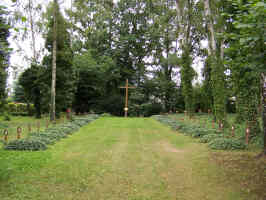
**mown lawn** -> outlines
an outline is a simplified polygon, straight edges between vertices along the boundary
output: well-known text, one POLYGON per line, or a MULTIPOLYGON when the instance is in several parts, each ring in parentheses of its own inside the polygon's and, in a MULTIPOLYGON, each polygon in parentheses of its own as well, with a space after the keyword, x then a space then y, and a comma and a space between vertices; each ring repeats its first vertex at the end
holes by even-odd
POLYGON ((47 151, 37 152, 11 152, 0 150, 0 200, 22 200, 26 199, 39 200, 57 199, 74 200, 174 200, 265 200, 266 196, 265 185, 266 181, 265 160, 254 159, 255 152, 214 152, 208 149, 206 145, 197 143, 192 139, 172 131, 167 127, 150 118, 101 118, 82 128, 78 132, 50 147, 47 151))

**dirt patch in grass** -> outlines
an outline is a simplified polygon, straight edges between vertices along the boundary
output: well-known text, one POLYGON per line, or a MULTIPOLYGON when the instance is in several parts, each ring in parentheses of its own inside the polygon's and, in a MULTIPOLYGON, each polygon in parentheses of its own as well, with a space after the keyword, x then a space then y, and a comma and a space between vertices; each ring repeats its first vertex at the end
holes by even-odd
POLYGON ((67 153, 64 157, 66 157, 63 159, 70 160, 74 158, 80 157, 82 154, 79 152, 71 152, 67 153))
POLYGON ((241 152, 212 152, 210 158, 211 161, 217 163, 217 165, 223 168, 228 179, 239 182, 241 187, 242 191, 255 195, 256 195, 258 200, 266 200, 266 158, 257 158, 255 153, 241 152))
POLYGON ((172 145, 168 142, 164 141, 162 141, 159 143, 158 144, 163 150, 167 152, 178 153, 184 153, 184 150, 177 149, 172 145))

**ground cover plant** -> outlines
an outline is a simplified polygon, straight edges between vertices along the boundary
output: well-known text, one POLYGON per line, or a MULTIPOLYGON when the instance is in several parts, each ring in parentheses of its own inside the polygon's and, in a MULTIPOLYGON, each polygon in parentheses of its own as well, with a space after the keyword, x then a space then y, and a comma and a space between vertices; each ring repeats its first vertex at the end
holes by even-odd
POLYGON ((103 117, 81 128, 74 134, 58 142, 45 151, 6 151, 0 148, 0 192, 1 200, 44 200, 48 199, 61 200, 71 200, 75 199, 84 200, 92 199, 113 200, 121 199, 134 200, 138 199, 159 200, 179 199, 184 200, 241 200, 245 199, 252 200, 265 200, 265 159, 254 159, 255 152, 217 151, 212 151, 205 145, 197 143, 193 138, 185 136, 150 118, 125 118, 103 117))
POLYGON ((194 138, 199 138, 199 142, 204 143, 210 143, 209 146, 212 149, 216 149, 231 150, 251 148, 252 149, 257 149, 262 148, 263 141, 262 140, 263 137, 260 134, 255 137, 251 137, 249 140, 249 146, 245 145, 246 140, 245 133, 245 124, 236 124, 233 135, 232 133, 231 126, 233 125, 235 115, 230 115, 228 118, 228 127, 220 130, 217 123, 213 123, 212 117, 207 114, 199 113, 201 114, 197 114, 192 118, 188 117, 183 114, 159 115, 153 116, 153 118, 169 126, 174 130, 177 130, 182 133, 190 136, 194 138))
MULTIPOLYGON (((3 142, 3 133, 6 128, 8 131, 8 140, 12 140, 16 139, 17 135, 17 127, 21 127, 22 131, 21 138, 25 138, 27 137, 29 133, 38 131, 38 126, 40 126, 40 131, 44 130, 47 126, 47 122, 49 122, 49 127, 54 126, 54 123, 50 123, 49 117, 46 115, 41 118, 36 118, 32 116, 10 116, 10 121, 6 121, 3 116, 0 116, 0 135, 1 133, 0 141, 3 142), (31 128, 30 132, 29 130, 29 124, 31 128)), ((66 121, 67 121, 65 116, 61 114, 61 118, 56 119, 55 124, 58 125, 66 121)))
POLYGON ((69 122, 48 128, 39 132, 33 132, 29 133, 27 137, 23 139, 19 139, 13 140, 4 145, 4 149, 9 150, 30 150, 32 151, 43 150, 47 149, 47 145, 52 144, 56 143, 55 142, 67 137, 68 135, 73 133, 78 130, 79 130, 79 128, 98 118, 100 116, 98 115, 85 115, 87 116, 83 116, 75 117, 70 121, 69 122))

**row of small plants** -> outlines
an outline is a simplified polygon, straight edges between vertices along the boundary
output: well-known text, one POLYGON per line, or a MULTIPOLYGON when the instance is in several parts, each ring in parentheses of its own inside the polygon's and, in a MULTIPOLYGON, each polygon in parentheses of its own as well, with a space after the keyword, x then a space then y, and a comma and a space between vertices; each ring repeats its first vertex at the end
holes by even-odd
POLYGON ((162 123, 166 125, 171 127, 172 129, 176 131, 177 130, 181 133, 188 135, 194 138, 199 138, 199 142, 202 143, 208 143, 208 145, 211 149, 220 150, 227 150, 246 149, 247 145, 243 142, 243 140, 239 138, 233 138, 229 136, 224 135, 223 133, 216 129, 210 128, 203 128, 199 126, 201 125, 191 124, 184 121, 178 121, 173 119, 168 116, 158 115, 154 115, 153 118, 162 123))
POLYGON ((72 120, 66 123, 55 126, 48 128, 43 131, 30 133, 27 138, 17 140, 13 140, 4 145, 4 149, 7 150, 27 150, 34 151, 43 150, 47 149, 47 145, 51 145, 63 138, 65 138, 69 135, 79 130, 79 128, 95 120, 100 116, 98 115, 88 115, 86 116, 82 116, 76 117, 72 120))

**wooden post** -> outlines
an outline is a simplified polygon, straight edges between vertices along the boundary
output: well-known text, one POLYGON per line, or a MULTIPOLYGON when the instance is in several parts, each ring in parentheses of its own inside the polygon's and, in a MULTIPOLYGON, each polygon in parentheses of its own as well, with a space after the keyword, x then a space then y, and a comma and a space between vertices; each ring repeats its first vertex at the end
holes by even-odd
POLYGON ((71 109, 69 107, 67 110, 67 120, 70 120, 70 115, 71 109))
POLYGON ((224 130, 224 124, 222 123, 220 125, 222 133, 224 130))
POLYGON ((231 128, 232 132, 232 137, 236 136, 235 135, 234 132, 235 134, 235 127, 236 126, 232 125, 232 130, 231 128))
POLYGON ((137 88, 135 87, 129 87, 128 84, 128 79, 126 79, 126 86, 121 87, 119 88, 123 88, 126 89, 125 100, 125 101, 124 116, 127 117, 128 113, 128 89, 131 88, 137 88))
POLYGON ((7 142, 8 140, 8 131, 9 130, 5 129, 3 135, 4 133, 4 141, 7 142))
POLYGON ((37 125, 37 130, 39 133, 40 129, 40 122, 38 120, 37 125))
POLYGON ((29 123, 28 126, 28 130, 30 134, 31 131, 31 124, 29 123))
POLYGON ((46 120, 46 128, 50 127, 49 126, 49 120, 46 120))
POLYGON ((218 122, 218 126, 220 133, 221 131, 221 124, 219 120, 218 122))
POLYGON ((20 139, 21 138, 22 128, 21 127, 17 127, 17 139, 20 139))
POLYGON ((250 130, 249 126, 247 126, 246 131, 246 144, 248 145, 249 142, 250 130))

